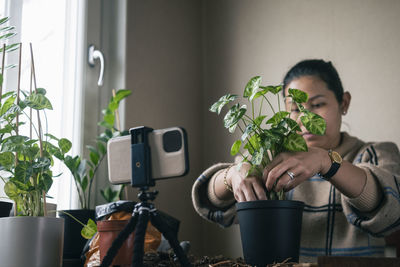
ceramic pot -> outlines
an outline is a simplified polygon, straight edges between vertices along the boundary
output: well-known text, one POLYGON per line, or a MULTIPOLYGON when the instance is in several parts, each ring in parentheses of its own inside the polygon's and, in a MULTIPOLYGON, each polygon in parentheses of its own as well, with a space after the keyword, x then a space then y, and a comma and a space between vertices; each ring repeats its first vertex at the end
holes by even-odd
POLYGON ((60 218, 42 217, 16 217, 0 218, 0 235, 1 239, 0 246, 0 266, 15 267, 27 266, 34 267, 51 267, 62 266, 63 253, 62 255, 63 247, 64 220, 60 218))
POLYGON ((240 202, 236 204, 237 213, 239 222, 242 244, 244 258, 247 264, 258 266, 266 266, 267 264, 278 263, 288 259, 288 257, 290 262, 298 262, 301 233, 302 215, 304 203, 299 201, 283 200, 263 200, 259 201, 240 202))
POLYGON ((8 202, 0 201, 0 217, 9 217, 11 208, 12 208, 13 204, 14 203, 8 202))

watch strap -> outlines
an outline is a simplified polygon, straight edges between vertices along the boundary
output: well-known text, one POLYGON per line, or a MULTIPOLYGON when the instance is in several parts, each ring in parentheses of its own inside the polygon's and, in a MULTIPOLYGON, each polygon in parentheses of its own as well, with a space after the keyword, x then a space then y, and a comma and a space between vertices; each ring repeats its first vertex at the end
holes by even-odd
POLYGON ((329 181, 336 173, 341 165, 342 164, 336 163, 338 162, 333 162, 330 168, 327 173, 322 175, 323 174, 319 175, 325 180, 329 181))

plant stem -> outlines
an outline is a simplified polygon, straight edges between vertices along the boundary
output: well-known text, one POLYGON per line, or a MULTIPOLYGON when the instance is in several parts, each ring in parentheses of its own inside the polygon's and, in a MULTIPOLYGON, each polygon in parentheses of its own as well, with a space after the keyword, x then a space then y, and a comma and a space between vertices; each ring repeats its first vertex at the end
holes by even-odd
POLYGON ((261 113, 263 104, 264 98, 261 98, 261 102, 259 111, 259 115, 257 116, 261 116, 261 113))
POLYGON ((279 113, 281 111, 280 102, 280 100, 279 93, 277 95, 278 101, 278 105, 279 113))
POLYGON ((90 180, 89 182, 88 199, 88 207, 87 207, 89 210, 90 206, 90 201, 91 189, 93 182, 94 179, 93 179, 96 174, 96 173, 98 169, 98 168, 105 157, 106 154, 103 154, 99 160, 97 165, 93 170, 93 176, 90 180))
POLYGON ((268 103, 272 110, 274 114, 276 113, 272 105, 268 99, 264 94, 263 97, 268 103))

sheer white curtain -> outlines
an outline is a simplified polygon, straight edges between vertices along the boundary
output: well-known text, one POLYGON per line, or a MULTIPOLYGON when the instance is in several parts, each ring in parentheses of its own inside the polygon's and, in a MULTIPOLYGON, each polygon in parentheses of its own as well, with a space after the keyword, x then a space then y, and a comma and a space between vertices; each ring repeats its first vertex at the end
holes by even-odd
MULTIPOLYGON (((0 17, 9 16, 10 20, 9 24, 15 26, 17 35, 8 41, 12 43, 22 42, 22 66, 21 89, 29 90, 30 60, 30 54, 29 43, 32 43, 35 61, 36 78, 38 87, 46 89, 48 97, 52 103, 54 109, 46 113, 48 124, 43 127, 48 127, 48 132, 58 137, 65 137, 72 141, 73 145, 72 153, 75 155, 80 153, 81 143, 81 112, 83 71, 85 62, 84 55, 84 39, 86 1, 52 0, 1 0, 0 5, 0 17)), ((67 209, 76 205, 75 188, 70 173, 61 163, 54 167, 54 174, 63 173, 60 177, 54 179, 54 183, 49 193, 52 198, 48 202, 57 203, 59 209, 67 209)), ((6 77, 3 89, 9 90, 17 88, 17 76, 18 68, 6 70, 6 77)), ((6 61, 8 65, 18 63, 18 51, 8 53, 6 61)), ((3 186, 0 186, 0 194, 4 197, 3 186)))

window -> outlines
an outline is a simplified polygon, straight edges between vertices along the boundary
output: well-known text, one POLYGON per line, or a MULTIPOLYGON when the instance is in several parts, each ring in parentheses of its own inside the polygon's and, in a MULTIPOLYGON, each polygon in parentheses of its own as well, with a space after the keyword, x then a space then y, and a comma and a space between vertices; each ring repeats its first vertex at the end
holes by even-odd
MULTIPOLYGON (((72 152, 75 155, 80 153, 80 130, 81 114, 82 76, 84 63, 83 54, 83 13, 85 1, 51 0, 7 0, 0 4, 0 17, 10 16, 9 24, 15 26, 17 35, 7 42, 14 43, 22 42, 22 56, 21 89, 29 91, 30 83, 29 79, 31 64, 29 43, 32 43, 34 58, 37 87, 46 89, 48 97, 52 103, 54 110, 46 112, 48 124, 42 127, 48 127, 48 132, 58 137, 65 137, 72 141, 73 145, 72 152)), ((57 203, 60 209, 67 209, 75 205, 76 198, 72 196, 75 189, 69 170, 59 163, 53 170, 53 174, 62 173, 60 177, 54 179, 54 183, 49 193, 52 198, 49 202, 57 203)), ((3 89, 16 89, 17 83, 18 68, 7 69, 3 89)), ((6 65, 18 64, 19 51, 15 51, 8 54, 6 60, 6 65)), ((3 188, 1 184, 0 195, 4 196, 3 188)))

